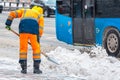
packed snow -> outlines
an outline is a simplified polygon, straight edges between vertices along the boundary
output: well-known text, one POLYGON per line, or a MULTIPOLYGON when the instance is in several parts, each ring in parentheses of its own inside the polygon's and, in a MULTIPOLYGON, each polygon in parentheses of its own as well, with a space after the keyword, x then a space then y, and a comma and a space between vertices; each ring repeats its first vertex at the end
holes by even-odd
MULTIPOLYGON (((43 80, 120 80, 120 64, 119 60, 114 57, 111 57, 106 54, 105 50, 100 47, 94 48, 93 47, 89 54, 88 52, 81 53, 80 50, 74 49, 75 50, 71 50, 64 48, 63 48, 59 46, 54 50, 47 53, 46 54, 51 57, 58 61, 60 64, 58 65, 53 63, 49 61, 43 56, 42 57, 41 69, 43 72, 43 74, 36 75, 32 73, 32 65, 30 61, 28 63, 28 73, 24 75, 20 73, 20 68, 19 64, 18 64, 16 59, 14 59, 7 57, 1 57, 0 60, 0 80, 40 80, 38 79, 43 80)), ((2 51, 1 49, 0 53, 2 51)), ((12 53, 11 54, 12 56, 12 53)))

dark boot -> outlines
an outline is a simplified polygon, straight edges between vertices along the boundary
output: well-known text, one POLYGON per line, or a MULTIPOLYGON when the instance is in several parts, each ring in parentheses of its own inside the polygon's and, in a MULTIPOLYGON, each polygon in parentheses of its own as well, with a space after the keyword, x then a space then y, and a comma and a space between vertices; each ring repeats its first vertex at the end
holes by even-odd
POLYGON ((34 61, 34 69, 33 73, 37 74, 41 74, 43 72, 39 69, 40 61, 36 61, 38 60, 34 61))
POLYGON ((26 74, 27 72, 27 61, 25 60, 20 60, 19 62, 21 66, 22 70, 21 69, 21 73, 26 74))

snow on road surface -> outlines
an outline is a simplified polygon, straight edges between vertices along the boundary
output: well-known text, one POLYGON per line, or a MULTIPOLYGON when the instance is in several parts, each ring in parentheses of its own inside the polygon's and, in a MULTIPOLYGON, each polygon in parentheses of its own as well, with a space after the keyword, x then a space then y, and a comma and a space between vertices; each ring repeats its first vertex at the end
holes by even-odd
MULTIPOLYGON (((24 75, 20 73, 20 67, 18 63, 17 64, 17 59, 13 59, 8 57, 0 57, 0 80, 120 80, 120 64, 119 60, 113 57, 108 57, 105 51, 99 47, 100 48, 93 48, 91 52, 95 53, 94 54, 94 56, 90 56, 90 54, 86 53, 87 52, 82 53, 78 50, 77 49, 71 50, 65 49, 67 48, 57 47, 55 50, 51 51, 48 53, 47 54, 52 57, 56 59, 56 60, 60 62, 60 65, 57 65, 49 61, 43 56, 42 57, 41 69, 43 72, 43 74, 33 74, 32 71, 33 71, 32 67, 32 63, 30 62, 28 62, 28 73, 24 75)), ((0 52, 2 51, 4 53, 1 49, 0 52)), ((12 56, 12 53, 11 54, 12 56)))

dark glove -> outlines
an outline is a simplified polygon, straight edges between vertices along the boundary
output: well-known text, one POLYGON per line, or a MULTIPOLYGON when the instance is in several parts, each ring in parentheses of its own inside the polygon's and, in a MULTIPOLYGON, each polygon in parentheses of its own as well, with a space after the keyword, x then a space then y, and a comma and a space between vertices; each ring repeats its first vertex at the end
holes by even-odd
POLYGON ((11 27, 7 25, 5 28, 8 30, 11 30, 11 27))

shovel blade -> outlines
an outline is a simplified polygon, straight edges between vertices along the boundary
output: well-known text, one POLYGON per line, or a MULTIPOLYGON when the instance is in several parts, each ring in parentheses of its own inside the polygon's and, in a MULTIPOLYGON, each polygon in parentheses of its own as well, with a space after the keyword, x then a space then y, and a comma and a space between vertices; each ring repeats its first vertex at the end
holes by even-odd
POLYGON ((57 60, 51 57, 47 57, 48 60, 58 65, 60 64, 57 60))

